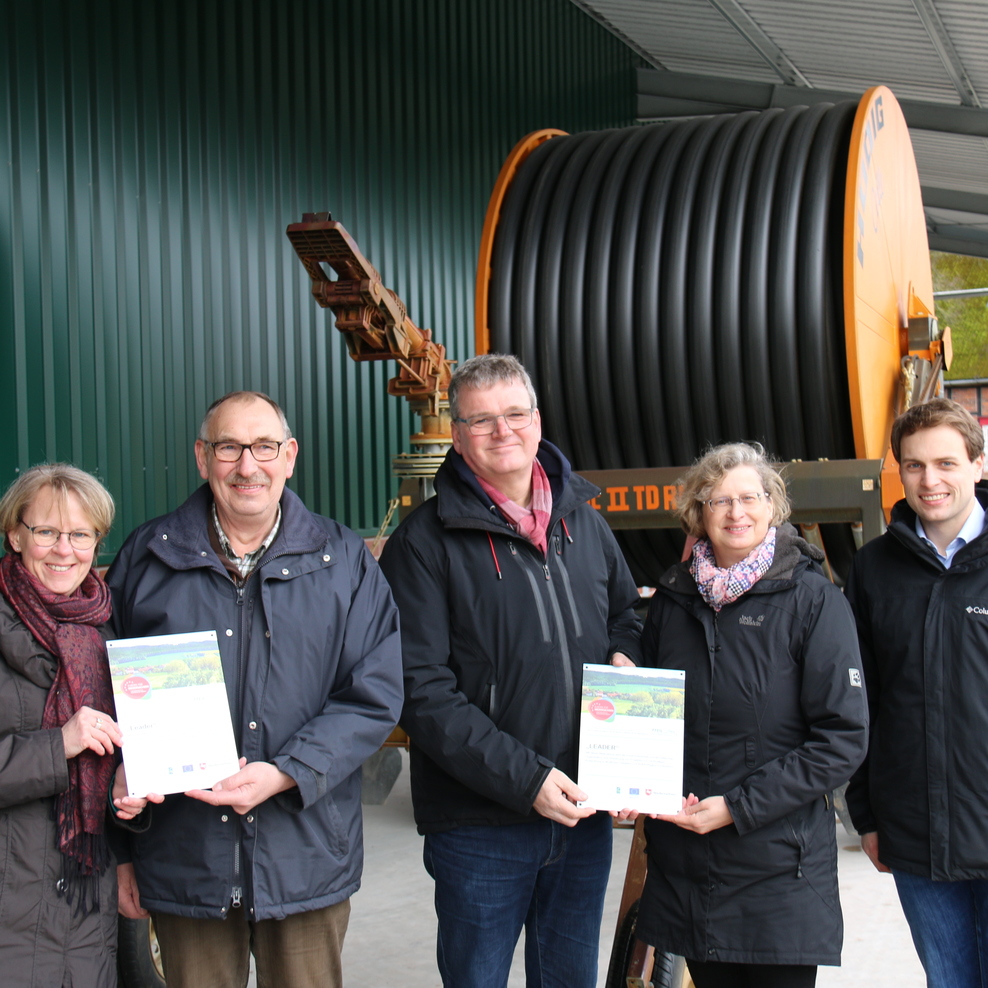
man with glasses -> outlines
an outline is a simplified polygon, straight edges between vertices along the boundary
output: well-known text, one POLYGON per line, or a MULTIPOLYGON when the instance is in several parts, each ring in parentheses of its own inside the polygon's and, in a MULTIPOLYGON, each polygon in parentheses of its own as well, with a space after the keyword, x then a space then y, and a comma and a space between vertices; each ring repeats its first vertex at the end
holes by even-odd
POLYGON ((255 955, 258 983, 308 988, 342 985, 340 953, 349 915, 349 898, 359 885, 362 862, 360 767, 392 730, 401 704, 401 676, 397 614, 387 584, 359 537, 334 521, 311 513, 284 484, 294 470, 299 447, 278 404, 259 392, 234 392, 213 403, 203 420, 194 453, 204 484, 175 512, 140 526, 124 544, 107 576, 114 602, 114 626, 119 636, 136 637, 216 629, 242 768, 211 788, 169 796, 151 811, 149 827, 129 840, 132 862, 120 865, 120 911, 129 917, 153 916, 169 988, 239 988, 246 983, 250 951, 255 955))
POLYGON ((564 983, 575 988, 596 986, 599 928, 610 863, 611 817, 576 804, 586 797, 575 782, 583 663, 630 663, 638 650, 637 590, 609 528, 587 501, 601 492, 573 472, 561 452, 541 437, 541 422, 530 377, 515 357, 485 354, 464 362, 449 386, 453 447, 435 478, 436 495, 403 521, 387 544, 381 561, 400 608, 405 685, 402 725, 411 737, 411 780, 415 819, 424 840, 425 866, 434 879, 438 930, 438 962, 445 986, 505 986, 514 948, 524 926, 528 984, 564 983))

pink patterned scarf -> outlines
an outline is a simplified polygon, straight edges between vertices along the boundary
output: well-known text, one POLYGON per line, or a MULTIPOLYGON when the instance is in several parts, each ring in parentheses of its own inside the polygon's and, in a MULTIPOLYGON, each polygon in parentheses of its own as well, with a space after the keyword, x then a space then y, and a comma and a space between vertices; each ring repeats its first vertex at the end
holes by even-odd
POLYGON ((717 612, 749 590, 762 578, 772 565, 775 553, 776 527, 770 527, 766 536, 745 558, 727 568, 717 567, 712 546, 708 539, 699 539, 693 547, 690 571, 701 595, 708 605, 717 612))
POLYGON ((531 508, 527 509, 514 502, 479 476, 477 478, 479 484, 491 499, 510 526, 522 536, 536 546, 546 556, 548 547, 547 530, 552 508, 552 495, 548 478, 537 458, 533 463, 532 479, 533 485, 531 508))

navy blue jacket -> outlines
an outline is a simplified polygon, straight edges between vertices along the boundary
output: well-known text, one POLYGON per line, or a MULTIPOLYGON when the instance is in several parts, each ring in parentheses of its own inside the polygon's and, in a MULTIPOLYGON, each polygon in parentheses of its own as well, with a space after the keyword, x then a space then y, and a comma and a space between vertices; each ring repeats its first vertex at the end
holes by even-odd
POLYGON ((251 919, 277 919, 341 902, 358 889, 362 865, 360 766, 386 738, 397 719, 402 697, 398 619, 387 583, 359 537, 332 520, 310 513, 292 491, 283 492, 281 530, 240 591, 210 545, 208 529, 211 492, 205 484, 174 512, 140 526, 128 538, 107 575, 114 602, 113 624, 120 638, 209 630, 216 630, 239 753, 249 761, 268 760, 295 779, 298 787, 267 800, 245 816, 177 794, 152 809, 149 830, 129 837, 143 907, 173 914, 221 918, 239 891, 251 919))

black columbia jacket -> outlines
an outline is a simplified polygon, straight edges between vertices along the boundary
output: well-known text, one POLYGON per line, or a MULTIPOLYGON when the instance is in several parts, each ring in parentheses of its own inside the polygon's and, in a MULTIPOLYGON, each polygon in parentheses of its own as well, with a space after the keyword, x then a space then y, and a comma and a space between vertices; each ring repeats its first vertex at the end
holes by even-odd
MULTIPOLYGON (((984 533, 957 552, 948 570, 915 532, 915 514, 904 500, 895 505, 889 530, 857 552, 846 592, 856 616, 872 716, 869 756, 848 787, 847 800, 855 827, 862 833, 878 831, 880 860, 890 867, 937 880, 988 879, 988 534, 984 533)), ((988 490, 978 487, 979 501, 988 507, 988 490)))
POLYGON ((864 757, 867 740, 867 712, 853 619, 841 592, 823 576, 809 554, 814 551, 785 524, 777 532, 775 561, 767 574, 736 601, 715 612, 700 595, 686 563, 675 566, 661 577, 641 639, 645 665, 686 670, 684 794, 725 797, 735 823, 701 836, 664 821, 646 820, 649 864, 636 935, 666 951, 701 960, 769 964, 840 964, 842 924, 838 895, 834 815, 829 792, 846 781, 864 757))
POLYGON ((538 456, 553 488, 548 557, 509 527, 457 453, 451 450, 435 478, 437 494, 406 519, 388 541, 380 562, 399 608, 406 697, 400 722, 411 738, 411 781, 415 818, 421 834, 467 825, 513 823, 533 818, 532 804, 552 766, 576 778, 579 706, 583 662, 606 663, 615 650, 638 657, 637 590, 609 527, 587 501, 600 491, 570 470, 568 463, 556 448, 543 440, 538 456))

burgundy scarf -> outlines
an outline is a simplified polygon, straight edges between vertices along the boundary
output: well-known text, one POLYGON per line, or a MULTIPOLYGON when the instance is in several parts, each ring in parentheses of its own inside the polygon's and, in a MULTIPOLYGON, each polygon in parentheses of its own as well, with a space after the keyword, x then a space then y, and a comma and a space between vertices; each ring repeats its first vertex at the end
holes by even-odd
MULTIPOLYGON (((9 553, 0 560, 0 590, 36 640, 58 659, 55 679, 46 699, 42 721, 42 729, 61 728, 83 704, 111 715, 114 707, 104 640, 97 627, 108 621, 111 611, 110 592, 98 574, 90 570, 80 587, 70 595, 55 594, 29 574, 18 554, 9 553)), ((115 754, 98 755, 88 748, 68 761, 69 784, 67 790, 54 796, 54 818, 63 867, 60 889, 71 904, 76 892, 80 893, 78 907, 84 914, 98 909, 99 876, 105 871, 110 859, 104 828, 107 795, 116 764, 115 754)))
POLYGON ((546 555, 548 547, 547 538, 547 531, 552 509, 552 497, 550 484, 547 476, 539 461, 534 459, 532 476, 533 486, 531 509, 526 509, 510 499, 478 475, 477 479, 480 485, 491 499, 508 523, 523 537, 530 541, 546 555))

